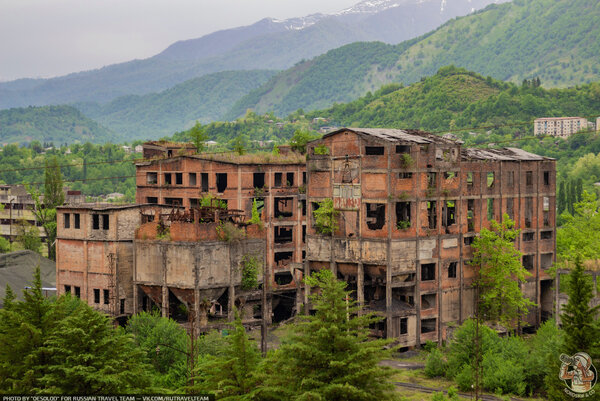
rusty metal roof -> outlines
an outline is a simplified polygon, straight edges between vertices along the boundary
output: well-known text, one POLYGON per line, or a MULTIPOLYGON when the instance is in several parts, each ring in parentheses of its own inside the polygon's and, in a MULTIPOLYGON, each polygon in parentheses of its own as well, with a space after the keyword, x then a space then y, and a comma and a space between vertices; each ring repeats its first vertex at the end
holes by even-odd
POLYGON ((391 142, 410 142, 422 144, 436 143, 457 145, 457 142, 452 140, 441 137, 424 131, 407 129, 368 128, 341 128, 323 135, 323 138, 338 134, 345 131, 350 131, 360 135, 364 135, 391 142))
POLYGON ((473 148, 465 148, 461 150, 461 155, 463 160, 484 160, 507 161, 531 161, 554 160, 553 158, 538 155, 516 148, 483 149, 473 148))

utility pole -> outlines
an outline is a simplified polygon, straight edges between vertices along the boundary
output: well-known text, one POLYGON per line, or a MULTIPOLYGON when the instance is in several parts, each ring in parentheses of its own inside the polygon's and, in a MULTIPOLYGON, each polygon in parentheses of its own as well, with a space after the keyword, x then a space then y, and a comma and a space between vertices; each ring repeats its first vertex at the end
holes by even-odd
POLYGON ((263 357, 265 357, 267 353, 267 335, 268 331, 267 324, 267 288, 266 290, 267 282, 266 265, 267 264, 263 263, 263 272, 262 295, 262 311, 261 315, 262 319, 261 326, 261 349, 263 357))

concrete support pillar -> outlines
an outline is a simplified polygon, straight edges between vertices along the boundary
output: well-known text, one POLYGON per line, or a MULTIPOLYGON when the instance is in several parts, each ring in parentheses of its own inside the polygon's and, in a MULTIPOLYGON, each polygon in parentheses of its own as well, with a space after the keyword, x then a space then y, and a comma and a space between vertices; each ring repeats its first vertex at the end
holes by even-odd
MULTIPOLYGON (((392 323, 392 292, 391 265, 390 267, 389 263, 386 267, 386 338, 392 338, 393 334, 392 323)), ((388 244, 389 247, 389 241, 388 244)))
POLYGON ((193 307, 194 319, 194 331, 193 335, 198 336, 205 324, 201 316, 200 303, 200 290, 196 287, 194 290, 194 303, 193 307))
POLYGON ((235 288, 232 284, 229 287, 229 294, 228 302, 229 306, 228 311, 228 320, 232 322, 235 318, 234 310, 235 304, 235 288))
MULTIPOLYGON (((308 316, 310 308, 309 305, 309 301, 310 287, 309 285, 305 283, 304 286, 304 314, 308 316)), ((304 276, 305 278, 309 276, 310 274, 310 263, 308 259, 307 258, 304 262, 304 276)))
POLYGON ((161 313, 162 317, 169 317, 169 291, 168 287, 166 285, 162 286, 162 294, 161 313))
POLYGON ((364 267, 362 262, 359 262, 357 268, 357 297, 358 305, 362 307, 363 305, 364 307, 364 267))
POLYGON ((132 312, 134 315, 138 313, 139 309, 139 300, 138 287, 134 282, 133 289, 132 308, 132 312))

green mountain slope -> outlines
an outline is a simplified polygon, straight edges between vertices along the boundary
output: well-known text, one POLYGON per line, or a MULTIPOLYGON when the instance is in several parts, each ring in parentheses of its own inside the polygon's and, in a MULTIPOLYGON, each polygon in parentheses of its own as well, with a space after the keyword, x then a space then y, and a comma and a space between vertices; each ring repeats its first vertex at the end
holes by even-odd
POLYGON ((449 66, 441 69, 436 75, 426 78, 407 87, 396 84, 387 85, 373 94, 369 94, 350 103, 335 105, 328 109, 307 113, 306 118, 323 117, 329 119, 328 124, 343 126, 403 128, 421 129, 431 131, 466 131, 484 127, 495 134, 510 134, 509 140, 515 134, 532 133, 533 129, 532 119, 544 116, 552 116, 577 115, 590 118, 600 115, 600 83, 596 82, 569 89, 545 89, 532 80, 520 85, 494 80, 460 68, 449 66))
POLYGON ((189 80, 165 91, 140 96, 132 95, 118 98, 105 105, 91 104, 80 104, 76 106, 84 113, 125 138, 146 139, 158 137, 188 128, 197 120, 203 123, 215 120, 219 120, 235 101, 253 89, 264 83, 276 73, 273 71, 256 70, 252 71, 229 71, 212 74, 189 80))
POLYGON ((103 126, 85 116, 78 109, 68 106, 45 106, 41 107, 15 108, 0 111, 0 143, 21 143, 36 140, 43 142, 52 142, 56 145, 77 142, 87 142, 102 143, 116 139, 115 135, 103 126))
POLYGON ((600 3, 590 0, 561 1, 557 0, 516 0, 513 2, 489 6, 480 12, 450 21, 436 30, 416 39, 393 46, 376 43, 356 43, 333 50, 317 58, 298 65, 277 75, 268 82, 239 101, 228 114, 228 118, 241 115, 246 108, 253 108, 258 114, 271 110, 282 117, 300 108, 311 110, 326 107, 336 102, 344 102, 386 83, 397 82, 410 83, 418 81, 421 77, 434 74, 440 67, 452 64, 498 79, 515 82, 528 78, 540 77, 544 87, 565 87, 600 79, 600 69, 597 65, 600 59, 600 25, 595 22, 600 19, 600 3))

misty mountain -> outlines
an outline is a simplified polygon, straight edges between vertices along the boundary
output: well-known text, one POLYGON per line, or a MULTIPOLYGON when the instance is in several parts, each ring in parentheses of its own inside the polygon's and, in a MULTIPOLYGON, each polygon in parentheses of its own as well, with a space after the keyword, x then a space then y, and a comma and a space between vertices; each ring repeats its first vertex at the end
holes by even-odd
POLYGON ((185 81, 205 74, 228 70, 285 69, 304 59, 310 59, 329 50, 357 41, 381 41, 389 43, 397 43, 420 35, 459 15, 464 15, 493 2, 493 0, 366 0, 348 9, 332 15, 318 14, 285 20, 264 19, 252 25, 215 32, 197 39, 176 42, 154 57, 107 66, 99 69, 75 73, 51 79, 19 80, 0 84, 0 108, 79 102, 108 102, 118 97, 128 95, 140 95, 164 90, 185 81))

